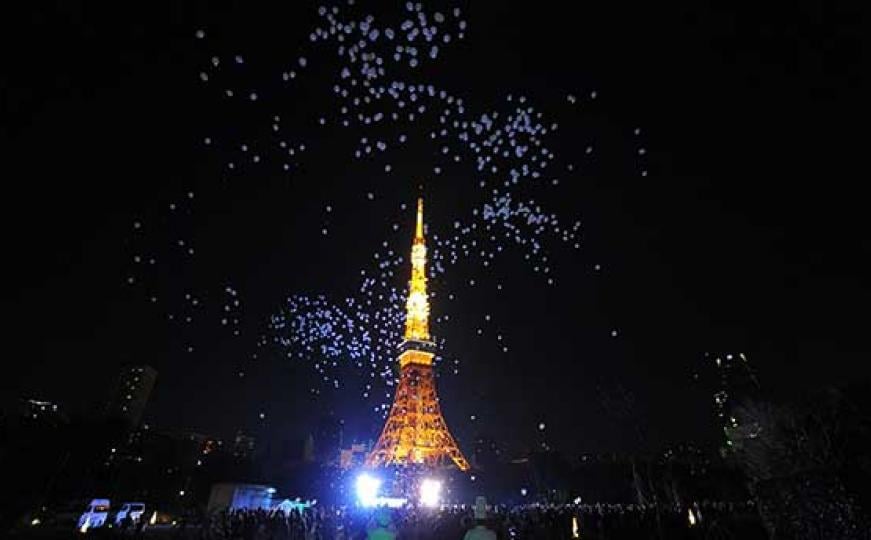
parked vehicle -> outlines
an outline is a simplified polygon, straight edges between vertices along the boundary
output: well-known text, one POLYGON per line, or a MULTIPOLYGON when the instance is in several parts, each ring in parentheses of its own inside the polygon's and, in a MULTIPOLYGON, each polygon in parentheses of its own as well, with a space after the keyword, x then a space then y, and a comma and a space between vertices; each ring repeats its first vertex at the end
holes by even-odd
POLYGON ((78 521, 77 527, 80 531, 85 532, 89 529, 101 527, 106 524, 110 507, 110 503, 109 499, 93 499, 88 506, 86 510, 80 517, 78 521))
POLYGON ((124 502, 115 517, 115 525, 117 526, 121 524, 123 519, 129 516, 135 523, 142 519, 145 511, 145 507, 144 503, 138 502, 124 502))

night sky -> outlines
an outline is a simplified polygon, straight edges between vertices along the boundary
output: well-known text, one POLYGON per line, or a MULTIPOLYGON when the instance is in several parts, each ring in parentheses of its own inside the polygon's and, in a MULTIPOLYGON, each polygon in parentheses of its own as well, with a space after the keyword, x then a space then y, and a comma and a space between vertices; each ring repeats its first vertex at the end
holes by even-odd
MULTIPOLYGON (((434 316, 451 315, 432 330, 445 339, 446 356, 460 360, 458 375, 443 361, 438 385, 448 424, 465 448, 476 434, 490 434, 515 451, 535 443, 542 421, 551 445, 566 452, 634 449, 631 433, 609 423, 596 388, 622 385, 636 395, 639 421, 648 427, 653 446, 715 437, 710 386, 693 382, 708 353, 744 352, 758 371, 765 392, 779 399, 867 376, 868 239, 864 132, 859 113, 866 95, 860 4, 818 0, 780 8, 703 2, 647 3, 635 8, 595 2, 425 4, 427 11, 460 9, 469 29, 433 62, 395 75, 433 84, 461 98, 476 116, 521 96, 561 127, 549 139, 561 183, 528 192, 566 225, 580 220, 580 250, 558 244, 547 250, 553 286, 510 245, 489 268, 461 260, 432 283, 434 316), (476 335, 483 314, 493 314, 492 330, 476 335)), ((365 129, 336 125, 339 107, 332 89, 340 63, 333 46, 309 42, 309 32, 320 23, 317 3, 287 2, 271 9, 246 2, 151 2, 137 6, 59 2, 17 5, 3 17, 7 43, 0 85, 6 328, 2 398, 8 408, 21 396, 54 400, 73 413, 101 403, 122 364, 150 363, 160 374, 147 417, 157 426, 229 436, 242 427, 267 440, 300 437, 318 415, 332 410, 348 423, 348 437, 376 438, 382 417, 360 393, 359 374, 347 373, 347 386, 315 396, 311 363, 256 344, 271 339, 267 321, 294 293, 340 299, 359 290, 360 268, 370 268, 383 240, 404 254, 410 249, 415 197, 425 196, 429 234, 446 235, 484 201, 472 158, 433 173, 441 158, 425 124, 385 129, 391 138, 406 132, 410 143, 361 160, 353 156, 365 129), (286 172, 270 127, 280 115, 280 136, 306 146, 286 172), (242 143, 256 148, 259 164, 239 152, 242 143), (221 325, 225 304, 239 324, 221 325)), ((361 2, 352 10, 390 21, 405 16, 404 2, 361 2)), ((393 285, 403 287, 408 265, 398 269, 393 285)))

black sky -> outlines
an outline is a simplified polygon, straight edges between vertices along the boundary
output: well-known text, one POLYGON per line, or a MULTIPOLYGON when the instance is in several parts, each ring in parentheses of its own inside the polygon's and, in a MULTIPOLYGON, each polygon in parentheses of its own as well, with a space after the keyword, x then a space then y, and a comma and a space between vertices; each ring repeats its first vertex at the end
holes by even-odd
MULTIPOLYGON (((557 256, 560 286, 547 289, 520 265, 502 264, 497 271, 516 283, 501 297, 468 296, 505 315, 504 331, 513 348, 508 358, 462 329, 446 329, 450 349, 464 360, 462 376, 440 378, 448 420, 463 442, 480 430, 480 423, 518 448, 534 439, 535 425, 544 420, 559 446, 573 450, 629 450, 631 442, 603 418, 594 388, 620 381, 638 395, 641 413, 658 443, 709 436, 710 395, 693 387, 691 375, 706 351, 744 351, 759 370, 767 391, 780 398, 869 375, 864 346, 869 302, 864 147, 867 139, 859 112, 867 92, 861 3, 817 1, 780 6, 690 2, 620 6, 605 2, 476 3, 464 6, 471 29, 459 51, 446 57, 444 70, 425 72, 481 109, 511 93, 527 95, 544 110, 563 108, 566 93, 600 93, 599 103, 574 122, 617 149, 568 185, 555 205, 584 222, 584 249, 557 256), (631 131, 641 126, 650 177, 639 177, 631 131)), ((336 405, 308 400, 304 367, 273 358, 264 358, 243 383, 235 375, 282 297, 299 291, 342 295, 356 287, 354 273, 381 241, 383 228, 362 226, 416 193, 412 184, 367 207, 359 197, 361 169, 344 157, 352 151, 313 135, 311 159, 292 179, 253 169, 227 182, 220 168, 225 159, 201 148, 204 135, 227 139, 269 117, 269 104, 252 117, 224 110, 196 78, 210 54, 247 55, 251 81, 291 122, 326 99, 303 91, 286 98, 271 79, 297 58, 318 5, 253 6, 246 2, 200 3, 153 2, 136 6, 57 2, 15 6, 4 18, 5 46, 0 124, 5 201, 2 222, 6 283, 6 358, 0 391, 6 403, 31 395, 58 400, 72 410, 103 399, 106 385, 124 362, 149 362, 161 372, 150 416, 160 425, 227 434, 242 426, 270 439, 306 431, 304 415, 336 405), (162 284, 180 293, 229 281, 245 293, 244 337, 232 341, 205 327, 182 335, 142 295, 127 288, 132 222, 155 215, 190 189, 198 195, 177 220, 161 222, 160 238, 188 237, 198 248, 198 264, 163 269, 162 284), (348 213, 328 242, 318 236, 320 210, 325 199, 348 213), (257 413, 266 410, 271 421, 258 424, 257 413), (193 36, 201 28, 207 31, 206 44, 193 36)), ((450 183, 428 186, 430 227, 437 231, 453 219, 450 183)), ((564 159, 581 153, 585 142, 570 139, 559 144, 564 159)), ((434 309, 459 313, 482 306, 436 304, 434 309)), ((405 161, 407 175, 426 175, 409 156, 405 161)), ((378 15, 389 3, 375 3, 371 10, 378 15)))

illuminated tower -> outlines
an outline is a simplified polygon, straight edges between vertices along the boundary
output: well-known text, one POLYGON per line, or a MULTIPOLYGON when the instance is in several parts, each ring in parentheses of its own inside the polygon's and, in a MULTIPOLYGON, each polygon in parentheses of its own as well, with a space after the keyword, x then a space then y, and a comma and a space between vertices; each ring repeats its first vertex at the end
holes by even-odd
POLYGON ((400 378, 391 410, 378 441, 366 460, 366 466, 373 467, 392 465, 421 465, 431 467, 449 465, 451 461, 461 470, 466 471, 470 467, 448 429, 441 412, 437 395, 432 364, 435 346, 430 337, 428 324, 429 308, 426 285, 426 249, 423 231, 423 200, 418 199, 416 228, 411 257, 412 271, 406 308, 407 312, 404 339, 399 348, 400 378))

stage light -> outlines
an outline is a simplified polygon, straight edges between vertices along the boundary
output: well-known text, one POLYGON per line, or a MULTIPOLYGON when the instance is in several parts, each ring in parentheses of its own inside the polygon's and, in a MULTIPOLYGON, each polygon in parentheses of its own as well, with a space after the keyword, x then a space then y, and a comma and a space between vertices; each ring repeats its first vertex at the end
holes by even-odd
POLYGON ((377 503, 379 489, 381 485, 381 480, 365 473, 361 473, 356 480, 356 490, 359 503, 361 506, 368 507, 375 506, 377 503))
POLYGON ((434 479, 424 479, 420 486, 420 502, 423 506, 432 507, 438 506, 440 502, 441 482, 434 479))

